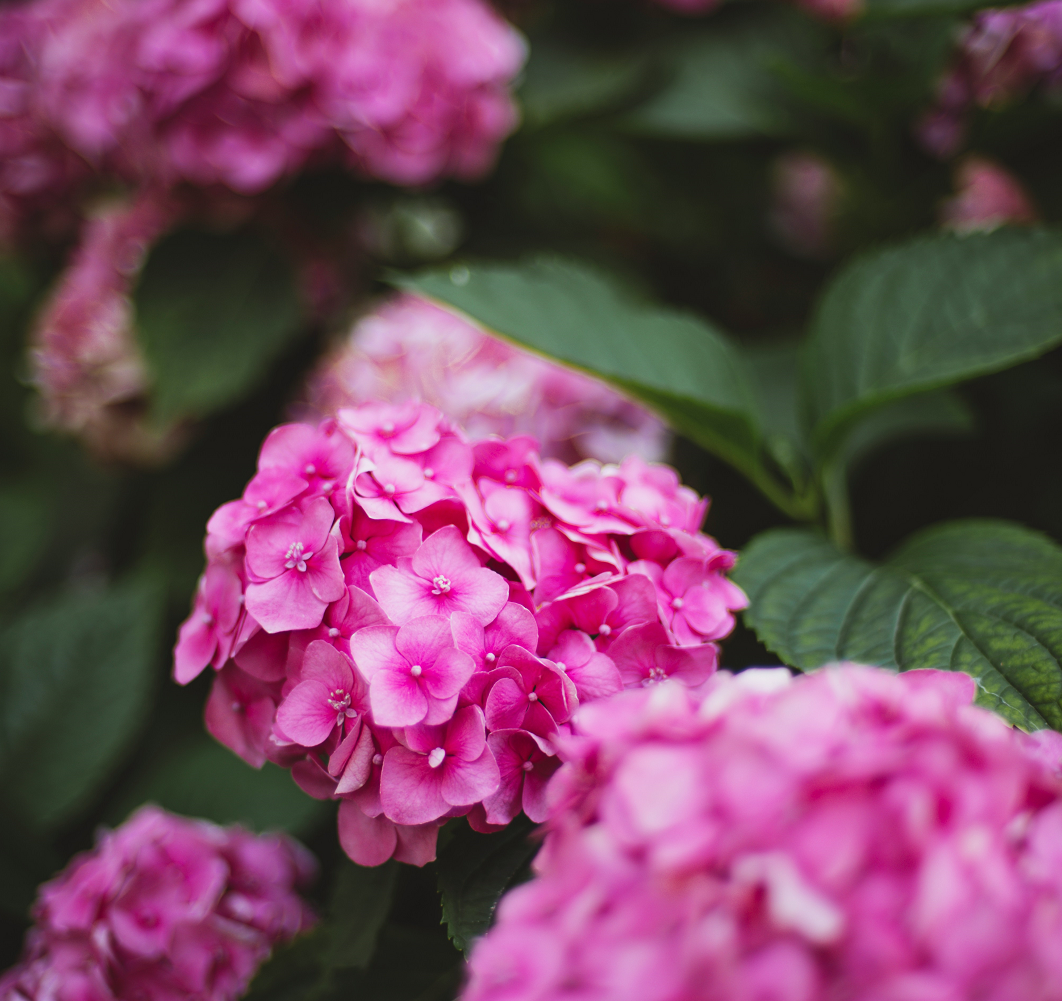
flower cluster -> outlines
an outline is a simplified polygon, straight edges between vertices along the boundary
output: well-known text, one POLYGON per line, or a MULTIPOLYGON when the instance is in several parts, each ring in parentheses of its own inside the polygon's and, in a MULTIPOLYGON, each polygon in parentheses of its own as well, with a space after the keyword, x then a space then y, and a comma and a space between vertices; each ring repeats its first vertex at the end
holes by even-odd
POLYGON ((632 997, 653 1001, 766 1001, 1002 999, 1045 1001, 1062 996, 1062 774, 1062 737, 1050 731, 1040 741, 1009 728, 999 717, 970 705, 976 686, 966 675, 922 670, 905 674, 841 664, 794 681, 785 669, 755 669, 732 677, 720 671, 695 693, 668 684, 581 709, 561 754, 567 761, 549 785, 550 832, 535 864, 539 878, 512 891, 500 904, 498 922, 474 950, 465 1001, 632 997))
POLYGON ((388 302, 357 323, 348 340, 311 378, 308 396, 309 408, 322 415, 369 400, 386 400, 395 404, 417 399, 437 407, 473 439, 528 434, 537 438, 544 456, 571 462, 586 457, 614 463, 633 453, 652 461, 664 457, 670 437, 661 421, 594 378, 558 366, 489 335, 466 320, 418 296, 403 295, 388 302))
POLYGON ((97 454, 150 460, 167 455, 177 440, 175 432, 153 431, 142 418, 149 378, 136 340, 130 292, 150 245, 168 225, 173 213, 166 199, 147 192, 134 201, 111 203, 86 222, 81 242, 32 332, 30 354, 35 383, 41 395, 45 423, 81 436, 97 454))
POLYGON ((481 0, 324 0, 320 3, 273 0, 210 0, 192 5, 178 0, 29 0, 0 11, 0 87, 5 112, 0 120, 0 206, 8 231, 22 209, 48 205, 95 170, 138 183, 222 185, 245 194, 259 192, 310 163, 345 162, 374 177, 400 184, 421 184, 442 176, 475 177, 490 166, 498 144, 517 122, 508 87, 526 55, 522 39, 481 0))
POLYGON ((253 975, 275 944, 287 941, 314 923, 314 916, 296 891, 315 877, 316 861, 301 845, 282 835, 257 836, 238 827, 224 829, 203 821, 190 821, 147 805, 114 831, 102 833, 95 848, 72 862, 57 878, 42 886, 34 910, 36 925, 29 933, 22 962, 0 978, 0 1000, 7 1001, 129 1001, 140 998, 196 998, 205 1001, 233 1001, 244 993, 253 975))
POLYGON ((936 105, 920 123, 919 134, 923 144, 930 152, 942 157, 952 155, 963 141, 970 112, 974 106, 987 107, 998 106, 1024 94, 1037 86, 1056 87, 1062 80, 1062 2, 1058 0, 1041 0, 1032 4, 979 12, 961 40, 956 61, 939 85, 936 105))
POLYGON ((473 445, 431 405, 375 403, 342 410, 319 425, 291 424, 273 430, 261 448, 257 472, 240 499, 220 507, 208 523, 206 570, 175 649, 175 679, 186 684, 209 664, 218 671, 206 709, 206 726, 215 737, 256 767, 269 759, 292 769, 295 780, 312 796, 339 799, 339 839, 353 860, 370 866, 393 856, 419 865, 433 858, 438 825, 464 814, 477 830, 495 830, 523 810, 535 821, 544 818, 543 786, 557 765, 553 743, 582 702, 673 676, 697 685, 716 669, 717 640, 729 633, 746 597, 724 577, 735 557, 699 531, 707 503, 679 484, 675 471, 633 457, 611 467, 588 461, 574 467, 539 457, 533 438, 487 439, 473 445))
POLYGON ((1004 224, 1027 224, 1036 221, 1037 214, 1032 202, 1020 182, 1004 168, 987 158, 971 155, 962 159, 955 170, 956 196, 945 201, 941 208, 941 220, 944 227, 960 234, 990 231, 1004 224))

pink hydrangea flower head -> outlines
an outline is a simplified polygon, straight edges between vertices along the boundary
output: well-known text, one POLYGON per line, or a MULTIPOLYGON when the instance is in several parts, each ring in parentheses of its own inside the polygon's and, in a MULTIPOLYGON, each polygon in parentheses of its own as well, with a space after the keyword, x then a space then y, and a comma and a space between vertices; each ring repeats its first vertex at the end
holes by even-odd
POLYGON ((268 760, 288 769, 308 796, 339 801, 339 842, 358 864, 377 865, 392 857, 421 866, 433 858, 439 825, 461 815, 477 830, 496 830, 523 810, 536 821, 545 815, 545 785, 559 764, 556 741, 566 738, 576 708, 665 677, 700 686, 716 667, 717 641, 728 632, 745 596, 724 578, 735 558, 698 530, 708 503, 680 484, 672 470, 634 458, 612 467, 586 462, 574 471, 541 459, 531 438, 491 439, 470 446, 463 433, 427 403, 370 403, 312 425, 286 425, 269 434, 243 498, 224 505, 210 518, 205 549, 208 565, 175 649, 175 678, 184 684, 210 665, 216 672, 205 712, 207 729, 255 768, 268 760), (679 616, 673 599, 690 595, 690 608, 679 616))
POLYGON ((151 190, 130 201, 117 201, 106 206, 85 222, 80 242, 31 332, 29 355, 33 381, 39 391, 46 424, 79 437, 104 458, 149 462, 167 458, 181 439, 177 429, 152 430, 136 409, 146 396, 150 379, 136 339, 131 292, 149 247, 171 223, 174 210, 166 198, 151 190))
POLYGON ((52 998, 110 1001, 133 996, 196 997, 218 1001, 235 1001, 246 989, 255 972, 275 944, 285 943, 313 924, 315 916, 297 892, 317 874, 314 858, 300 845, 284 835, 256 836, 237 827, 221 828, 203 821, 189 821, 151 806, 143 807, 114 832, 102 832, 94 849, 76 858, 59 876, 42 886, 33 912, 37 924, 28 936, 23 961, 0 980, 0 996, 7 1001, 52 998))
POLYGON ((593 378, 556 366, 487 334, 467 320, 417 296, 400 295, 358 322, 346 343, 310 379, 306 402, 315 413, 327 414, 353 404, 383 399, 395 404, 418 400, 432 405, 465 430, 477 444, 478 479, 485 474, 507 484, 530 485, 525 464, 516 457, 503 469, 496 468, 502 457, 485 458, 491 450, 506 447, 499 442, 481 451, 493 435, 511 439, 508 447, 522 450, 523 455, 540 451, 568 461, 587 456, 616 462, 633 452, 649 459, 661 459, 669 445, 666 430, 656 418, 593 378))
POLYGON ((965 674, 931 671, 896 673, 853 665, 835 665, 794 680, 786 669, 755 669, 733 676, 721 671, 695 690, 669 680, 581 707, 561 748, 562 766, 547 786, 548 834, 534 865, 539 877, 509 893, 500 904, 497 923, 474 949, 464 1001, 569 998, 574 986, 597 997, 649 997, 659 1001, 862 998, 1054 998, 1062 989, 1062 968, 1056 946, 1062 887, 1057 863, 1062 825, 1061 745, 1057 738, 1041 741, 1010 728, 998 717, 971 704, 977 685, 965 674))
POLYGON ((961 161, 955 171, 957 195, 945 201, 941 208, 941 222, 944 227, 960 234, 990 231, 1007 224, 1028 224, 1036 221, 1037 213, 1028 195, 1019 181, 1001 166, 983 157, 968 156, 961 161))

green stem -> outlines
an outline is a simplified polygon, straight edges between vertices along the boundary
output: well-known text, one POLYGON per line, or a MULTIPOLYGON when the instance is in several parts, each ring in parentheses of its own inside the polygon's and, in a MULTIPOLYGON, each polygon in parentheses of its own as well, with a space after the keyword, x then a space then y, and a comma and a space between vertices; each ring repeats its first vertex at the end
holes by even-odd
POLYGON ((854 549, 853 529, 848 490, 847 468, 843 462, 835 461, 826 466, 823 472, 823 489, 827 515, 828 530, 831 539, 837 547, 843 551, 849 552, 854 549))

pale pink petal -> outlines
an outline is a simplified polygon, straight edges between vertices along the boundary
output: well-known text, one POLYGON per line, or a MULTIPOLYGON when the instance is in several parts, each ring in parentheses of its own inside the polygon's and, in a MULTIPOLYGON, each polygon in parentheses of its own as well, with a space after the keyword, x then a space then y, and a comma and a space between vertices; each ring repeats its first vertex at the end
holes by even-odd
POLYGON ((272 634, 260 629, 252 635, 234 655, 234 659, 238 667, 246 673, 264 682, 275 682, 285 678, 290 636, 287 632, 272 634))
POLYGON ((444 650, 452 646, 452 636, 448 619, 442 616, 432 615, 415 618, 405 623, 400 629, 395 639, 395 647, 411 664, 432 665, 444 650))
POLYGON ((405 660, 396 649, 395 642, 399 629, 395 626, 385 626, 381 625, 362 628, 351 636, 350 643, 351 652, 355 665, 364 678, 370 681, 381 671, 390 670, 400 670, 407 665, 405 660))
POLYGON ((372 774, 373 758, 376 750, 371 731, 367 725, 362 725, 357 742, 339 780, 335 794, 342 796, 362 788, 369 780, 372 774))
POLYGON ((446 723, 452 718, 458 702, 458 694, 456 693, 446 698, 438 698, 427 696, 428 708, 422 722, 429 725, 438 725, 446 723))
POLYGON ((595 652, 585 664, 568 667, 567 675, 574 682, 580 703, 608 696, 622 690, 623 685, 619 672, 610 657, 603 653, 595 652))
POLYGON ((424 824, 437 819, 449 811, 451 804, 444 799, 441 792, 443 766, 431 768, 426 755, 398 746, 388 751, 384 758, 381 780, 380 795, 386 815, 397 823, 408 825, 424 824))
POLYGON ((423 684, 427 692, 435 699, 448 699, 457 695, 475 672, 475 663, 469 655, 455 648, 451 647, 442 652, 432 665, 424 669, 423 684))
POLYGON ((248 584, 245 594, 246 608, 267 632, 274 633, 292 630, 312 629, 321 624, 327 604, 314 595, 304 574, 292 569, 264 583, 248 584))
POLYGON ((315 596, 327 603, 338 600, 344 595, 345 585, 343 574, 338 555, 338 544, 335 538, 329 536, 320 551, 314 553, 313 558, 308 561, 305 575, 315 596))
POLYGON ((287 737, 306 747, 313 747, 324 741, 336 726, 336 710, 329 705, 329 689, 319 681, 309 680, 296 685, 279 706, 276 715, 277 722, 287 737))
POLYGON ((699 645, 679 648, 668 645, 659 645, 655 652, 655 662, 666 675, 675 678, 692 687, 701 684, 717 670, 719 651, 714 642, 699 645))
POLYGON ((440 609, 437 602, 433 601, 430 593, 432 585, 430 580, 426 580, 411 573, 392 566, 383 566, 370 573, 370 581, 376 597, 384 611, 392 621, 403 624, 415 617, 437 613, 440 609))
POLYGON ((484 715, 479 706, 467 706, 455 714, 448 728, 444 745, 448 753, 468 762, 479 757, 485 744, 484 715))
POLYGON ((393 857, 398 861, 421 867, 435 860, 439 826, 433 823, 415 826, 396 825, 398 844, 393 857))
POLYGON ((304 680, 315 680, 321 682, 329 691, 338 689, 350 692, 354 679, 351 661, 326 640, 315 640, 307 646, 303 659, 302 676, 304 680))
POLYGON ((428 711, 428 700, 414 677, 410 674, 409 665, 404 665, 402 670, 382 670, 376 673, 370 681, 369 694, 374 722, 384 726, 402 727, 415 725, 424 719, 428 711))
POLYGON ((509 586, 505 579, 493 571, 486 568, 479 568, 474 570, 464 571, 459 578, 451 579, 451 590, 448 596, 451 604, 464 610, 485 626, 495 618, 507 602, 509 597, 509 586))
POLYGON ((472 761, 467 761, 455 756, 448 756, 439 769, 442 773, 441 793, 446 802, 454 806, 465 806, 480 801, 495 792, 499 785, 500 779, 498 766, 489 748, 484 746, 480 756, 472 761))
POLYGON ((452 578, 462 572, 478 569, 482 566, 472 549, 455 526, 449 525, 437 530, 425 540, 414 555, 412 566, 414 572, 422 578, 431 579, 440 575, 452 578))
POLYGON ((521 729, 529 705, 527 695, 514 680, 502 678, 493 685, 488 695, 484 709, 487 727, 492 731, 502 729, 521 729))

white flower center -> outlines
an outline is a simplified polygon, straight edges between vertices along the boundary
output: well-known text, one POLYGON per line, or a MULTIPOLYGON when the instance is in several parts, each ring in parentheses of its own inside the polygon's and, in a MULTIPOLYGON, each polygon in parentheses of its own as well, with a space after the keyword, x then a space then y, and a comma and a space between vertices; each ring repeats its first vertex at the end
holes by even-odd
POLYGON ((515 482, 518 477, 518 472, 514 469, 508 469, 505 473, 505 477, 506 482, 511 483, 515 482))
POLYGON ((660 516, 660 524, 666 527, 670 525, 670 517, 665 514, 660 516))
POLYGON ((599 628, 599 635, 606 636, 606 637, 610 635, 612 631, 611 627, 606 623, 602 623, 599 628))
POLYGON ((395 424, 391 421, 384 421, 381 426, 381 432, 385 435, 392 435, 395 430, 395 424))
POLYGON ((533 763, 529 760, 528 760, 523 763, 522 768, 525 772, 530 772, 534 767, 533 763))
POLYGON ((214 617, 208 612, 203 611, 200 616, 200 620, 204 625, 209 626, 214 624, 214 617))
POLYGON ((536 692, 532 691, 528 696, 528 700, 533 703, 538 701, 538 696, 536 692))
POLYGON ((360 551, 365 551, 367 548, 367 541, 362 539, 357 541, 356 548, 360 551))
POLYGON ((649 671, 647 676, 643 679, 642 684, 645 688, 656 683, 666 680, 667 674, 662 668, 654 666, 649 671))
POLYGON ((439 595, 448 593, 451 589, 451 583, 448 578, 442 575, 438 575, 432 581, 433 585, 432 594, 439 595))
POLYGON ((312 476, 316 474, 316 467, 312 464, 306 464, 304 471, 307 476, 312 476))
POLYGON ((428 762, 431 768, 437 768, 443 763, 446 753, 445 749, 441 747, 436 747, 428 754, 428 762))
POLYGON ((373 765, 377 767, 381 766, 383 761, 383 756, 378 753, 373 755, 372 761, 373 765))
POLYGON ((582 574, 586 572, 586 567, 585 563, 579 562, 574 565, 574 571, 578 574, 582 574))
POLYGON ((330 627, 328 630, 328 637, 333 638, 339 636, 341 631, 335 627, 330 627))
POLYGON ((389 497, 394 495, 396 491, 395 485, 390 483, 383 485, 383 490, 389 497))
POLYGON ((609 505, 605 499, 599 499, 595 504, 595 509, 600 512, 606 511, 609 505))
POLYGON ((288 569, 296 569, 301 572, 306 572, 307 568, 307 562, 313 555, 313 553, 304 551, 304 545, 300 542, 294 542, 289 547, 285 555, 286 559, 285 567, 288 569))
POLYGON ((341 713, 347 709, 350 705, 351 698, 349 693, 342 689, 336 689, 331 692, 328 698, 328 703, 337 713, 341 713))
POLYGON ((494 663, 496 660, 496 656, 493 652, 489 652, 485 654, 485 660, 490 663, 494 663))
POLYGON ((433 479, 435 472, 432 467, 425 467, 423 470, 423 476, 428 479, 433 479))
POLYGON ((258 500, 255 504, 259 511, 267 509, 267 505, 266 501, 262 500, 258 500))
POLYGON ((507 532, 511 526, 509 521, 505 519, 501 519, 496 524, 497 530, 502 533, 507 532))
POLYGON ((410 669, 410 674, 416 678, 421 676, 423 670, 421 665, 417 664, 418 665, 412 665, 410 669))
POLYGON ((567 668, 566 663, 558 661, 554 665, 561 671, 566 673, 567 668))
POLYGON ((684 604, 684 600, 680 597, 675 597, 671 603, 671 607, 676 610, 680 610, 684 604))

